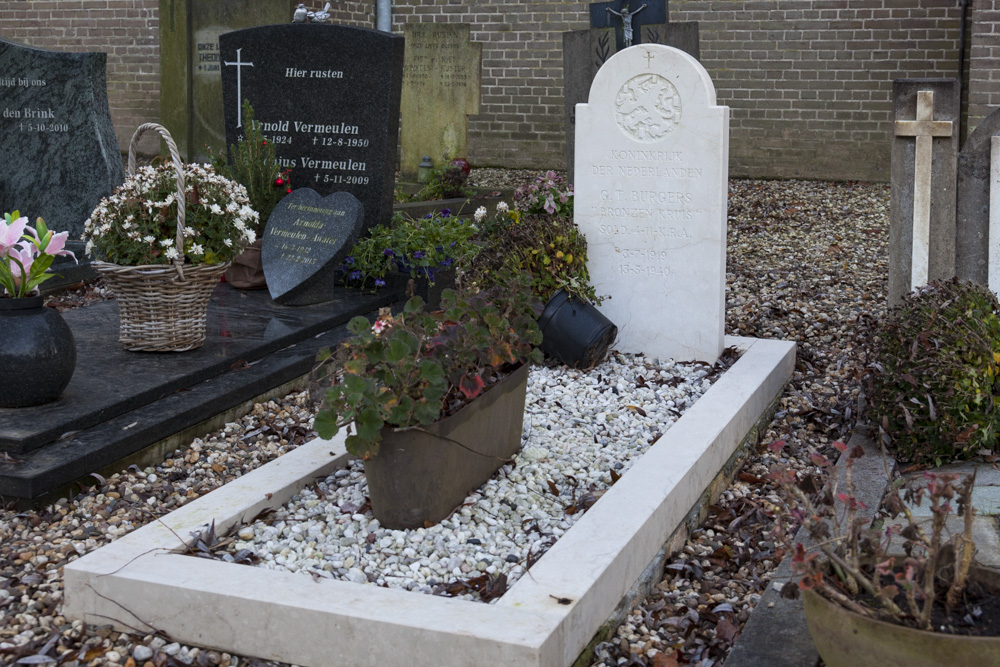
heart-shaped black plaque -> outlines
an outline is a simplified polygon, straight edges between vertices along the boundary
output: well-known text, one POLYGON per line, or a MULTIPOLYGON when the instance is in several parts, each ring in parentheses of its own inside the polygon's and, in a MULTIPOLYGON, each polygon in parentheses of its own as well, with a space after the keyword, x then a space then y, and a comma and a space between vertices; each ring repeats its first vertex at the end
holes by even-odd
POLYGON ((275 302, 286 305, 307 305, 331 300, 337 271, 356 240, 363 224, 363 205, 353 194, 340 192, 323 197, 309 187, 294 190, 280 201, 269 217, 263 237, 261 259, 269 292, 275 302))

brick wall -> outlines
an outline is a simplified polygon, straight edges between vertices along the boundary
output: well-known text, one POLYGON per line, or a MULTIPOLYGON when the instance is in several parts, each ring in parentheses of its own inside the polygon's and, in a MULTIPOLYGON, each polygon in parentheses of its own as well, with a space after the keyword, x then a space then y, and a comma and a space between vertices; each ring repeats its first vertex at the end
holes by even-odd
POLYGON ((967 130, 971 132, 981 119, 988 115, 1000 105, 1000 4, 991 0, 973 0, 970 24, 971 41, 968 104, 967 130))
POLYGON ((119 146, 126 151, 132 133, 139 124, 157 120, 159 116, 159 71, 158 0, 0 0, 0 37, 36 47, 65 51, 102 51, 107 53, 107 82, 109 102, 119 146))
POLYGON ((715 81, 719 103, 731 107, 730 173, 740 175, 886 180, 888 176, 892 79, 954 76, 957 71, 960 13, 958 0, 780 0, 776 1, 674 0, 669 4, 671 21, 699 21, 702 61, 715 81))
MULTIPOLYGON (((952 76, 956 73, 961 0, 670 0, 670 21, 700 23, 702 60, 716 84, 719 103, 731 106, 730 174, 737 176, 804 177, 885 180, 888 176, 891 81, 896 78, 952 76)), ((588 27, 587 0, 393 0, 393 31, 401 34, 405 22, 466 22, 472 25, 472 39, 484 43, 481 113, 470 121, 469 158, 477 165, 564 167, 561 32, 588 27)), ((159 107, 157 26, 158 0, 0 0, 0 36, 44 48, 106 51, 112 115, 123 147, 132 127, 157 116, 159 107)), ((1000 102, 1000 30, 1000 13, 992 0, 973 0, 969 108, 973 123, 1000 102)), ((333 3, 335 21, 373 28, 375 0, 348 0, 333 3)), ((306 4, 318 9, 320 0, 306 4)))

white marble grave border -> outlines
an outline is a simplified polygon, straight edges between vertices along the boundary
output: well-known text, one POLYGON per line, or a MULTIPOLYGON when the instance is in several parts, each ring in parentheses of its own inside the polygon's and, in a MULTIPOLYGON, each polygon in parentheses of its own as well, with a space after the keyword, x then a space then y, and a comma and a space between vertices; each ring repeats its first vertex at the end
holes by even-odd
POLYGON ((727 336, 725 343, 745 350, 740 358, 605 495, 497 603, 487 604, 307 576, 180 555, 180 540, 212 521, 221 532, 269 507, 279 507, 300 489, 347 463, 342 439, 312 441, 65 567, 65 616, 98 625, 110 623, 120 630, 167 633, 174 641, 308 666, 409 664, 451 667, 487 664, 554 667, 571 664, 685 517, 788 381, 794 369, 795 343, 727 336))

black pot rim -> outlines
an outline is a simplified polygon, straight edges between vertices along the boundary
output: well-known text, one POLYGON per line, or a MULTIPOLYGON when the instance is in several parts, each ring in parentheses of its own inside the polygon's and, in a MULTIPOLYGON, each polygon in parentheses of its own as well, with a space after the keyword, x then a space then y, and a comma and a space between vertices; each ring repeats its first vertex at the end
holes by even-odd
POLYGON ((0 297, 0 311, 8 311, 32 309, 38 308, 43 306, 44 300, 41 295, 35 295, 33 296, 17 298, 4 297, 0 297))

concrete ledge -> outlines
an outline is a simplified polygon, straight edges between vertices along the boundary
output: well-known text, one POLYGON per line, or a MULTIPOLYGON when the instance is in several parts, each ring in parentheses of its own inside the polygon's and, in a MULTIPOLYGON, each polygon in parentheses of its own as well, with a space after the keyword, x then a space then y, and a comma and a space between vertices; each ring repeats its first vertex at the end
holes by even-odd
POLYGON ((727 337, 726 344, 744 348, 742 357, 532 568, 493 605, 330 580, 313 581, 310 577, 178 555, 184 538, 214 520, 218 532, 251 518, 264 508, 281 505, 300 489, 347 462, 342 439, 316 440, 65 567, 65 616, 95 624, 111 623, 120 629, 159 630, 184 643, 318 667, 333 664, 368 665, 391 664, 403 656, 412 665, 458 666, 484 664, 554 667, 570 665, 698 501, 704 491, 791 376, 794 366, 794 343, 727 337))

